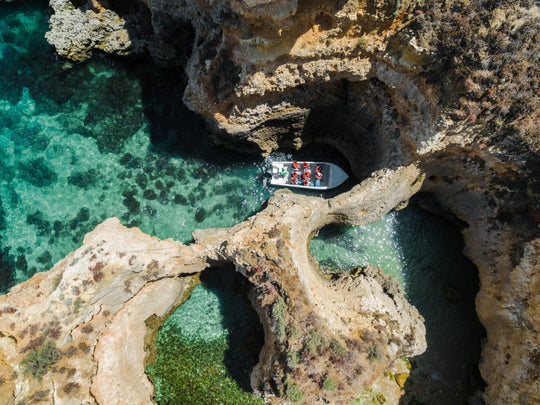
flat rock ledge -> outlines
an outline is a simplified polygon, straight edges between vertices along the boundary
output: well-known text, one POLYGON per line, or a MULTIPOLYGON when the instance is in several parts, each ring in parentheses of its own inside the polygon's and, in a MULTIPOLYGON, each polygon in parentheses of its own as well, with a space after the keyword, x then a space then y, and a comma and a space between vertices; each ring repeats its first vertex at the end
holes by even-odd
POLYGON ((333 280, 323 277, 308 253, 309 238, 324 225, 336 222, 358 224, 374 220, 409 198, 421 187, 423 175, 415 165, 392 171, 381 171, 349 192, 329 200, 299 196, 286 190, 276 192, 262 212, 231 228, 195 231, 195 242, 189 246, 170 240, 162 240, 145 234, 136 228, 126 228, 115 218, 108 219, 85 237, 83 245, 45 273, 40 273, 0 297, 0 403, 110 404, 146 404, 154 402, 154 389, 145 371, 145 364, 151 361, 156 329, 187 296, 198 280, 197 274, 211 265, 230 262, 253 283, 250 297, 265 331, 265 341, 258 363, 251 374, 251 383, 255 392, 271 404, 298 403, 347 403, 364 392, 380 392, 391 403, 398 403, 407 370, 404 358, 422 353, 426 347, 423 319, 407 301, 395 280, 373 267, 358 270, 356 274, 333 280))

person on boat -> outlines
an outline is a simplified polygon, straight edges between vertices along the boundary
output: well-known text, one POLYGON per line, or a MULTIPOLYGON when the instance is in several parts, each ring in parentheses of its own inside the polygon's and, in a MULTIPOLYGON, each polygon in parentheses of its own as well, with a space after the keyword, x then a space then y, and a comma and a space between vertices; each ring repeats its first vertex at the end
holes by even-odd
POLYGON ((297 184, 298 180, 298 172, 294 171, 291 174, 291 184, 297 184))
POLYGON ((280 174, 282 178, 286 178, 288 174, 288 172, 285 167, 284 167, 280 173, 280 174))
POLYGON ((302 175, 303 181, 303 185, 307 186, 308 185, 310 184, 310 178, 311 174, 309 170, 305 171, 304 172, 302 175))
POLYGON ((295 171, 299 170, 299 164, 295 159, 292 163, 292 167, 294 171, 295 169, 295 171))
POLYGON ((303 162, 302 166, 305 172, 306 169, 309 169, 309 164, 307 162, 303 162))
POLYGON ((319 187, 323 176, 322 171, 321 173, 320 168, 321 167, 317 166, 315 176, 315 186, 319 187))

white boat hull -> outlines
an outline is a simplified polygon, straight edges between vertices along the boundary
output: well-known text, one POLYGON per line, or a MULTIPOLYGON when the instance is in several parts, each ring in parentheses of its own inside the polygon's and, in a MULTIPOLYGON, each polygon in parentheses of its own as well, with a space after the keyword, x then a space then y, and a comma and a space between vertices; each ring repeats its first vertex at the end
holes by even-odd
POLYGON ((311 174, 310 185, 302 185, 303 162, 299 162, 300 166, 298 174, 298 184, 291 183, 293 169, 292 168, 292 162, 277 161, 279 162, 272 162, 270 185, 276 186, 314 190, 326 190, 334 188, 342 184, 349 176, 338 166, 332 163, 324 162, 306 162, 309 166, 311 174), (320 166, 323 176, 320 182, 316 182, 315 175, 316 165, 320 166))

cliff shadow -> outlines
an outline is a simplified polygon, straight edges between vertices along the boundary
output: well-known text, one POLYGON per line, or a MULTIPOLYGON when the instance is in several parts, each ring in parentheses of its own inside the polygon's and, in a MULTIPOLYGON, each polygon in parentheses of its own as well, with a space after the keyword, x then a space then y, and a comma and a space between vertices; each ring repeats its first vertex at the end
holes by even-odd
POLYGON ((259 354, 264 343, 264 333, 257 314, 247 297, 250 286, 248 281, 242 275, 235 271, 232 265, 215 268, 212 268, 201 273, 201 281, 204 286, 218 296, 223 328, 227 333, 227 348, 224 353, 223 362, 227 370, 228 375, 236 382, 241 389, 247 392, 253 392, 250 383, 250 373, 259 360, 259 354))
POLYGON ((258 164, 262 163, 262 158, 228 149, 213 142, 211 138, 211 133, 203 117, 187 108, 182 101, 183 94, 186 86, 186 80, 182 66, 174 67, 163 67, 158 65, 150 59, 146 59, 143 70, 135 66, 142 88, 142 99, 145 116, 149 123, 151 139, 153 150, 162 154, 176 157, 180 156, 187 159, 196 159, 223 168, 235 163, 258 164))
POLYGON ((399 404, 430 403, 449 405, 467 402, 484 387, 477 365, 480 359, 481 341, 486 333, 476 314, 474 300, 479 288, 478 272, 473 263, 462 254, 464 243, 459 231, 448 222, 437 216, 422 210, 417 205, 395 213, 395 241, 402 255, 405 290, 409 302, 414 305, 425 319, 427 347, 426 352, 411 359, 413 367, 405 388, 406 392, 399 404), (429 255, 421 253, 431 251, 429 255))
MULTIPOLYGON (((154 151, 170 156, 179 156, 201 160, 223 167, 239 161, 261 160, 225 149, 214 144, 210 138, 210 132, 203 118, 186 107, 182 100, 187 81, 184 69, 190 57, 195 39, 195 32, 191 23, 172 11, 169 16, 158 12, 152 13, 142 1, 111 0, 107 7, 126 21, 125 27, 131 40, 140 47, 132 59, 126 60, 121 57, 107 56, 119 64, 123 64, 140 83, 144 115, 149 124, 154 151)), ((123 90, 118 88, 116 94, 119 101, 123 101, 123 90)), ((81 0, 73 3, 78 7, 89 7, 81 0)))
POLYGON ((397 124, 398 114, 392 105, 392 99, 390 91, 386 85, 377 79, 372 79, 359 82, 351 82, 344 80, 333 83, 331 88, 323 87, 317 90, 321 99, 326 99, 325 103, 314 106, 310 111, 301 135, 307 144, 313 144, 321 146, 331 145, 339 151, 353 174, 360 180, 369 177, 373 172, 382 168, 391 168, 396 167, 403 163, 402 158, 404 147, 401 143, 399 130, 397 124))

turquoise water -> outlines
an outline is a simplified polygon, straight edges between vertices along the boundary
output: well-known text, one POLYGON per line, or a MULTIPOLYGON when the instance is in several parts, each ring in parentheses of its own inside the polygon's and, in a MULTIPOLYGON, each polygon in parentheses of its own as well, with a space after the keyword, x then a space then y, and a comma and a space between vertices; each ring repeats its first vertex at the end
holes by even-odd
POLYGON ((49 269, 53 264, 82 243, 83 236, 106 218, 116 216, 126 225, 139 227, 144 231, 162 238, 172 238, 185 242, 190 242, 192 229, 233 225, 257 211, 270 194, 260 179, 264 163, 262 159, 254 160, 213 146, 204 138, 205 128, 200 119, 185 108, 181 102, 182 89, 178 73, 163 71, 147 63, 146 68, 98 56, 88 63, 65 70, 63 61, 58 61, 43 36, 47 28, 48 10, 43 2, 26 5, 9 5, 4 2, 0 6, 0 127, 1 166, 0 177, 0 292, 40 271, 49 269))
MULTIPOLYGON (((68 69, 43 40, 49 12, 45 1, 21 4, 0 3, 0 209, 0 294, 39 271, 45 270, 81 244, 84 235, 107 217, 116 216, 125 224, 157 236, 190 242, 192 229, 232 225, 257 212, 271 193, 260 180, 265 161, 222 150, 206 142, 204 124, 180 103, 183 88, 178 72, 166 72, 153 66, 96 56, 92 61, 68 69)), ((478 353, 478 340, 481 332, 470 309, 477 284, 475 269, 462 258, 460 240, 448 225, 421 211, 409 209, 389 215, 375 224, 359 228, 328 228, 311 243, 312 252, 323 265, 331 268, 359 266, 369 263, 381 266, 404 284, 409 297, 427 319, 429 352, 415 360, 414 395, 424 403, 446 403, 475 383, 469 369, 478 353)), ((219 276, 208 276, 186 304, 182 305, 164 326, 159 337, 158 363, 153 368, 161 403, 175 403, 174 396, 193 392, 186 384, 197 384, 199 395, 208 391, 208 382, 223 394, 238 398, 237 403, 254 403, 246 379, 259 346, 258 323, 243 297, 245 291, 240 282, 214 284, 219 276), (243 346, 230 346, 241 329, 249 338, 243 346), (182 357, 191 368, 173 367, 168 359, 182 357), (168 381, 158 375, 160 367, 175 378, 168 381)), ((221 401, 212 391, 207 400, 217 404, 221 401)))
POLYGON ((262 405, 263 401, 254 397, 250 392, 249 373, 258 361, 258 356, 263 343, 263 330, 256 313, 252 308, 246 298, 247 281, 232 268, 220 268, 206 271, 201 275, 202 283, 194 288, 190 298, 173 313, 161 327, 157 341, 157 361, 147 369, 153 379, 157 393, 156 398, 159 404, 185 404, 212 405, 217 404, 262 405))
POLYGON ((402 402, 407 405, 415 400, 425 404, 453 405, 467 402, 466 398, 482 387, 477 368, 480 352, 480 341, 485 333, 475 314, 474 298, 479 288, 477 269, 461 252, 463 245, 461 236, 448 222, 417 208, 409 207, 401 211, 393 212, 374 223, 356 227, 330 226, 322 229, 318 237, 312 240, 310 250, 324 271, 344 271, 369 264, 380 266, 402 284, 409 300, 425 319, 428 348, 424 354, 412 359, 414 367, 407 385, 407 393, 402 402))

